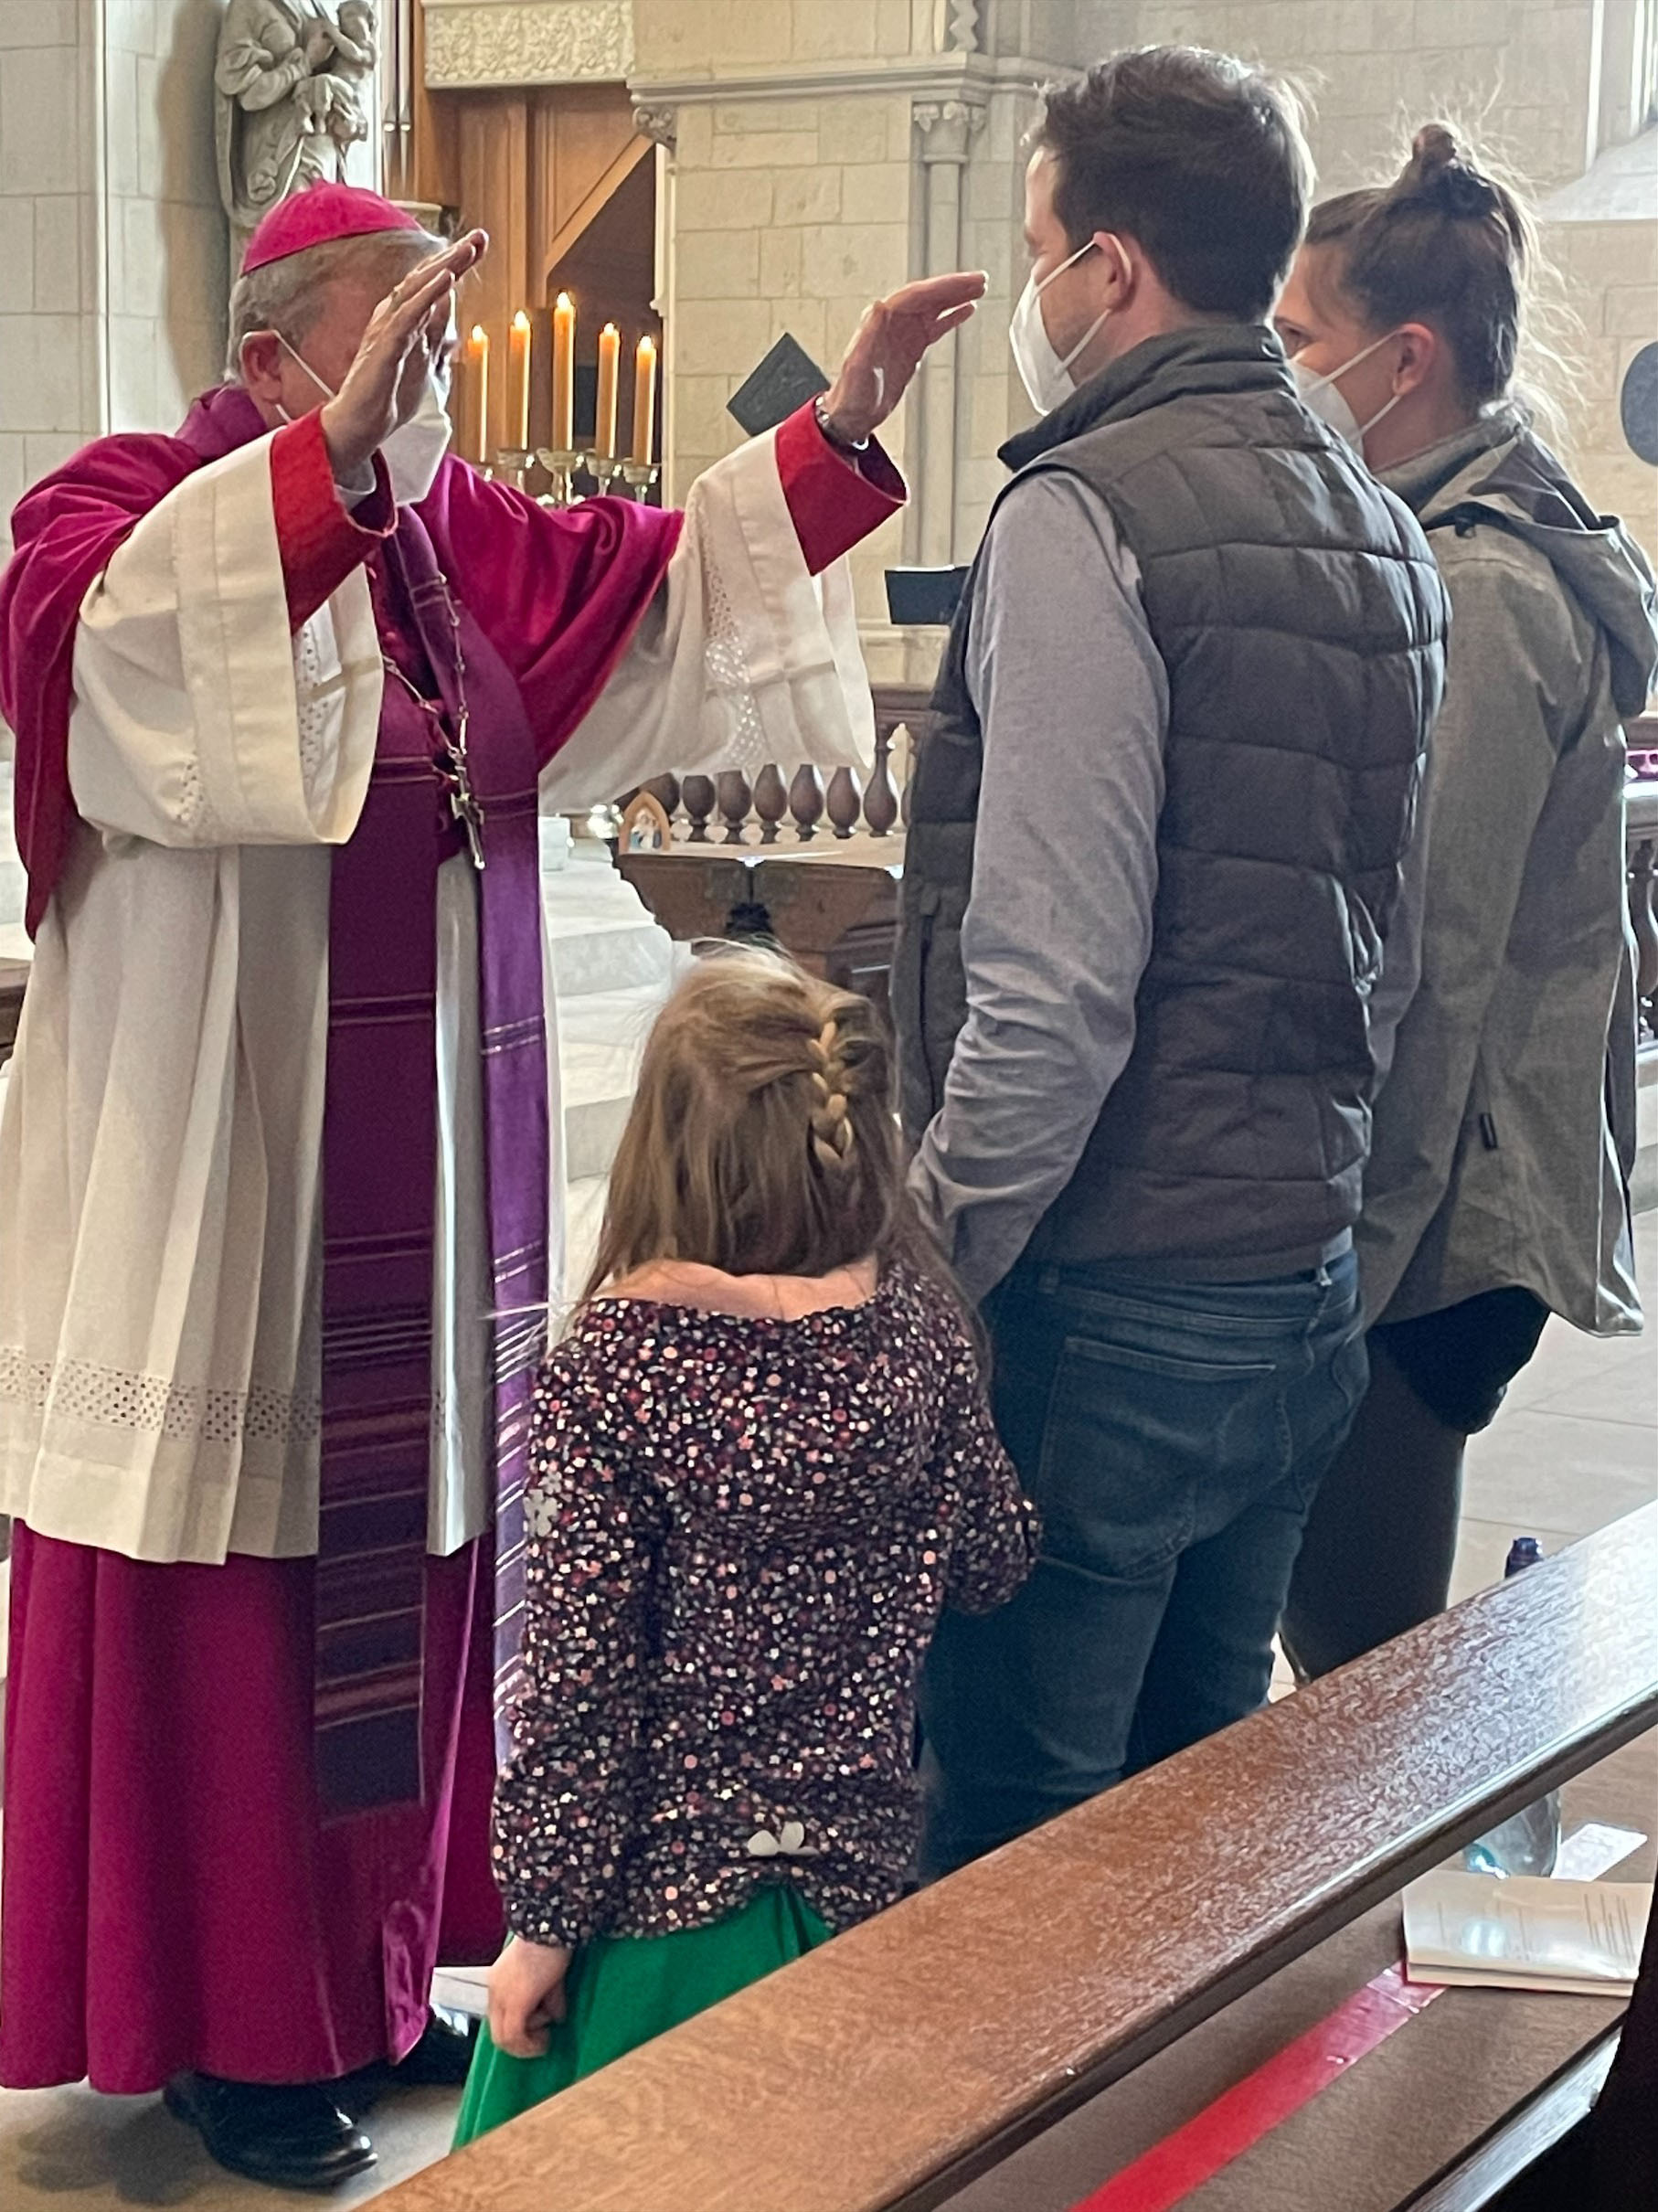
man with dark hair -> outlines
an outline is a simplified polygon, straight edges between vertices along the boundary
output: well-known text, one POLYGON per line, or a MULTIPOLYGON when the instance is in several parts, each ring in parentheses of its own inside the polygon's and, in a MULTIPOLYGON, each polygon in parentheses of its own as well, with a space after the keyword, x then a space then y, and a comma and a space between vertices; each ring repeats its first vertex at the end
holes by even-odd
POLYGON ((1271 1640, 1313 1487, 1344 1436, 1365 1377, 1352 1243, 1382 1024, 1372 1005, 1443 674, 1444 602, 1429 548, 1407 512, 1302 406, 1267 317, 1302 229, 1311 172, 1288 97, 1240 62, 1185 49, 1124 54, 1047 97, 1026 179, 1029 277, 1011 338, 1038 421, 1003 449, 1015 475, 996 505, 951 637, 914 782, 896 989, 917 1189, 971 1295, 988 1302, 999 1423, 1047 1525, 1043 1561, 1021 1597, 994 1619, 946 1618, 924 1681, 929 1872, 942 1872, 1252 1709, 1269 1687, 1271 1640))

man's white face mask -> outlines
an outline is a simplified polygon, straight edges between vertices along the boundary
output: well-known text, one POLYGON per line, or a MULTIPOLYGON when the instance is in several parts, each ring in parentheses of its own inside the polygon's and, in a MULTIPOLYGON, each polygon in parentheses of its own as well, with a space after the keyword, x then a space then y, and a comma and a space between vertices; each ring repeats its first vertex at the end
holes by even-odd
POLYGON ((1316 374, 1297 359, 1291 363, 1304 405, 1364 456, 1366 438, 1406 395, 1397 391, 1367 421, 1360 425, 1349 402, 1338 388, 1338 379, 1380 349, 1397 333, 1389 332, 1330 372, 1316 374))
POLYGON ((1110 310, 1103 311, 1063 358, 1058 354, 1049 336, 1040 306, 1040 293, 1096 247, 1092 239, 1037 282, 1033 268, 1013 314, 1009 335, 1014 357, 1031 404, 1042 415, 1047 416, 1066 400, 1076 388, 1070 370, 1109 317, 1110 310))
MULTIPOLYGON (((394 429, 380 449, 395 501, 399 505, 420 504, 430 491, 452 440, 452 427, 448 410, 449 379, 447 371, 430 362, 422 391, 415 413, 394 429)), ((279 331, 277 335, 285 351, 329 399, 338 396, 279 331)))

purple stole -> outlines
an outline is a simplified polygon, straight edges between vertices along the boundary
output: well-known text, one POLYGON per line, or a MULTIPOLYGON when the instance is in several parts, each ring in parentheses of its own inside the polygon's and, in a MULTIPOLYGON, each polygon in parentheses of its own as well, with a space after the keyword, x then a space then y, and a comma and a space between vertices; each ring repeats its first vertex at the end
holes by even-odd
POLYGON ((376 763, 361 821, 333 866, 328 1053, 323 1162, 323 1416, 316 1664, 317 1774, 324 1813, 343 1815, 420 1796, 421 1630, 434 1415, 431 1370, 436 1167, 436 897, 438 867, 466 846, 451 814, 441 757, 464 710, 471 785, 482 809, 479 927, 484 1130, 461 1135, 484 1145, 492 1268, 496 1520, 497 1704, 514 1686, 522 1611, 523 1503, 534 1373, 547 1338, 549 1136, 535 742, 509 669, 445 586, 425 526, 408 508, 369 570, 383 651, 431 706, 423 707, 388 674, 376 763))

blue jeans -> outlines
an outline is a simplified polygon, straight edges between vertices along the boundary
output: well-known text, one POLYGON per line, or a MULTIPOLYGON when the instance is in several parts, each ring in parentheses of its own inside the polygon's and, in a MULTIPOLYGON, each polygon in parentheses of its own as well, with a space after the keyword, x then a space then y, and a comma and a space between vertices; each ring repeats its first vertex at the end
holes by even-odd
POLYGON ((1344 1441, 1366 1382, 1355 1261, 1350 1250, 1325 1268, 1291 1278, 1230 1284, 1174 1284, 1118 1267, 1020 1268, 992 1302, 993 1393, 1000 1432, 1045 1520, 1042 1555, 1030 1582, 1010 1604, 986 1618, 945 1614, 923 1673, 921 1702, 927 1824, 921 1869, 930 1878, 953 1868, 1252 1711, 1269 1692, 1273 1639, 1316 1485, 1344 1441))

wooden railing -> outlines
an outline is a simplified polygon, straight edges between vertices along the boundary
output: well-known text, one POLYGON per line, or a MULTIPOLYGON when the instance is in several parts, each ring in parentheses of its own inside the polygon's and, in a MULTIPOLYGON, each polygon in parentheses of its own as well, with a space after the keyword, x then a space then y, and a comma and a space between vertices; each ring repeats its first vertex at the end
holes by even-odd
MULTIPOLYGON (((555 2198, 563 2212, 926 2212, 1366 1914, 1495 1822, 1628 1744, 1658 1722, 1658 1506, 1652 1506, 1025 1837, 632 2054, 382 2198, 387 2212, 541 2212, 555 2198)), ((1599 2006, 1589 2040, 1616 2026, 1616 2006, 1599 2006)))

